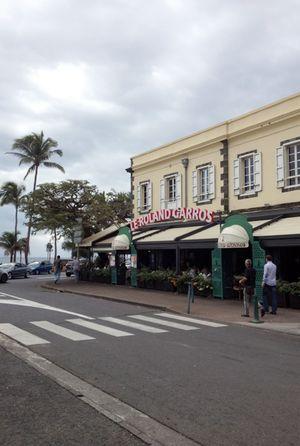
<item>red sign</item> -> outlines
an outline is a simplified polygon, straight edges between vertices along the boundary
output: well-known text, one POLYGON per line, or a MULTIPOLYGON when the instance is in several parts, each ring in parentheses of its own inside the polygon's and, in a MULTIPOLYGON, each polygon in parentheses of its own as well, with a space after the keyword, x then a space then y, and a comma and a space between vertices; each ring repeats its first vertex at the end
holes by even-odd
POLYGON ((184 220, 188 221, 193 220, 197 220, 208 223, 212 223, 214 220, 214 211, 210 211, 206 209, 198 208, 181 208, 177 209, 163 209, 156 211, 148 213, 147 215, 141 216, 134 220, 130 222, 130 227, 131 231, 137 230, 142 227, 146 226, 153 223, 166 221, 174 219, 175 220, 184 220))

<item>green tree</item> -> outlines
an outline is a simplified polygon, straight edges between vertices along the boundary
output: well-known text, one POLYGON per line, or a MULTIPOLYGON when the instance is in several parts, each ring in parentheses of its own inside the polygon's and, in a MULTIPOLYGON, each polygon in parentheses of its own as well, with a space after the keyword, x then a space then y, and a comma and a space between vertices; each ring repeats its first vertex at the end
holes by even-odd
MULTIPOLYGON (((11 204, 15 206, 15 244, 17 243, 18 227, 18 212, 21 204, 24 199, 24 195, 23 194, 25 190, 25 186, 17 184, 11 181, 10 181, 3 184, 0 191, 0 206, 11 204)), ((14 261, 16 261, 16 250, 14 253, 14 261)))
POLYGON ((3 232, 0 238, 0 247, 4 249, 4 254, 10 256, 10 262, 14 261, 13 260, 13 256, 16 249, 16 241, 14 232, 4 231, 6 232, 3 232))
MULTIPOLYGON (((74 229, 79 218, 82 220, 82 236, 86 237, 114 223, 118 223, 123 222, 126 217, 130 215, 131 209, 131 203, 129 198, 129 194, 112 192, 108 194, 103 192, 99 192, 96 186, 90 185, 87 181, 73 180, 68 180, 57 183, 46 183, 39 185, 34 193, 35 211, 32 220, 32 226, 35 232, 42 230, 50 232, 54 238, 54 244, 62 236, 70 242, 74 242, 74 229)), ((26 215, 31 212, 28 203, 23 207, 26 215)))
MULTIPOLYGON (((57 155, 61 157, 63 154, 62 150, 56 148, 59 144, 51 138, 44 138, 43 130, 40 134, 34 133, 15 140, 15 141, 12 147, 13 152, 7 152, 8 154, 12 154, 19 158, 19 165, 23 165, 25 164, 30 165, 24 178, 25 180, 29 174, 34 173, 33 192, 36 190, 38 174, 40 167, 54 168, 64 172, 64 168, 59 164, 50 161, 53 155, 57 155)), ((34 212, 35 203, 34 200, 34 195, 32 195, 31 207, 29 215, 27 240, 25 258, 26 263, 28 263, 28 257, 30 244, 30 240, 32 216, 34 212)))

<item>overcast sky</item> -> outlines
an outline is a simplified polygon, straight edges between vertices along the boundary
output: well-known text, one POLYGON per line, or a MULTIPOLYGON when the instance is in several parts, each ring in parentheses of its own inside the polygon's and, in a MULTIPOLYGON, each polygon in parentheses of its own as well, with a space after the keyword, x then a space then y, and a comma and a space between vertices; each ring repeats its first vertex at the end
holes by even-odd
MULTIPOLYGON (((57 140, 64 153, 63 159, 52 159, 64 165, 66 174, 50 169, 40 170, 39 182, 73 179, 86 179, 103 190, 129 191, 129 178, 124 169, 130 165, 131 156, 299 91, 300 54, 299 27, 300 5, 299 0, 251 0, 150 0, 0 0, 0 182, 12 180, 21 182, 26 170, 18 167, 16 158, 4 154, 11 146, 15 138, 43 130, 45 134, 57 140)), ((13 206, 0 207, 0 232, 13 229, 13 206)), ((43 257, 49 236, 41 235, 33 238, 31 255, 43 257)), ((32 188, 33 177, 29 177, 25 184, 28 191, 32 188)), ((22 236, 27 231, 22 226, 22 236)))

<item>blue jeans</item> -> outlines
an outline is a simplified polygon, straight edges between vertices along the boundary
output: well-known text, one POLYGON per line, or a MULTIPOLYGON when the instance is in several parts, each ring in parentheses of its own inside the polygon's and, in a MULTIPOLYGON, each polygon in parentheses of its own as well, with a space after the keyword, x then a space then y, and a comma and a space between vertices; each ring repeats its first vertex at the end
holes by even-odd
POLYGON ((60 280, 61 270, 57 270, 54 274, 55 279, 55 283, 59 283, 57 282, 60 280))
POLYGON ((263 288, 263 302, 264 310, 269 313, 269 309, 268 296, 271 295, 272 301, 272 312, 275 313, 277 312, 277 301, 276 286, 272 286, 265 284, 263 288))

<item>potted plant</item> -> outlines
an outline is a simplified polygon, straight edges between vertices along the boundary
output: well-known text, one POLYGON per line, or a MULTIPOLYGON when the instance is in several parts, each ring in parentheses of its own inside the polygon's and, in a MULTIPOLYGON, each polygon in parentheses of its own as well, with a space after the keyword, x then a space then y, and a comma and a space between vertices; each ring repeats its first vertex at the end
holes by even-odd
POLYGON ((193 285, 196 292, 198 294, 201 296, 206 297, 210 296, 212 292, 212 284, 210 278, 205 277, 203 274, 199 273, 200 274, 197 274, 193 280, 193 285))
POLYGON ((291 282, 290 285, 290 290, 289 299, 290 307, 294 309, 300 309, 300 281, 296 281, 298 282, 291 282))

